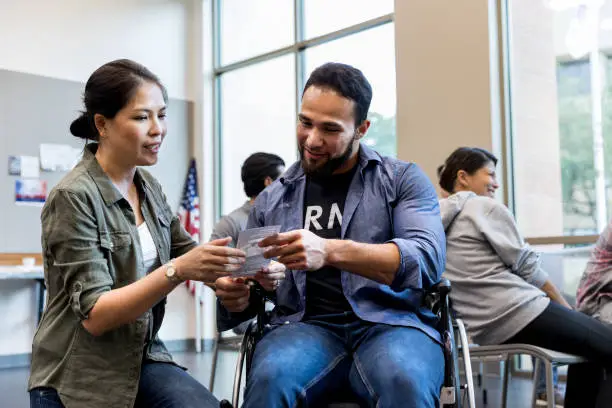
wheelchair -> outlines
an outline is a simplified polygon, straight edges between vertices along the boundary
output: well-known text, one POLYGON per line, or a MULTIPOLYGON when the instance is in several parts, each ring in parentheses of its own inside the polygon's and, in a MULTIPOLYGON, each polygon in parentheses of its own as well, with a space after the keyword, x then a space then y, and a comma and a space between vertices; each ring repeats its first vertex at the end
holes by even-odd
MULTIPOLYGON (((449 294, 451 290, 450 281, 443 279, 425 294, 424 303, 438 316, 438 328, 442 339, 445 363, 444 379, 440 396, 440 407, 455 408, 476 408, 468 340, 465 329, 460 319, 453 319, 450 304, 449 294), (462 356, 466 383, 461 385, 459 369, 459 351, 462 356), (457 345, 456 336, 460 341, 460 346, 457 345)), ((257 342, 262 338, 269 320, 269 316, 265 309, 266 302, 272 301, 270 295, 256 281, 250 281, 251 289, 251 301, 258 305, 257 310, 257 317, 248 327, 243 337, 236 366, 231 404, 228 400, 221 401, 220 408, 238 408, 244 367, 247 375, 251 367, 252 360, 257 342)), ((355 397, 344 396, 327 404, 326 408, 361 408, 355 397)))

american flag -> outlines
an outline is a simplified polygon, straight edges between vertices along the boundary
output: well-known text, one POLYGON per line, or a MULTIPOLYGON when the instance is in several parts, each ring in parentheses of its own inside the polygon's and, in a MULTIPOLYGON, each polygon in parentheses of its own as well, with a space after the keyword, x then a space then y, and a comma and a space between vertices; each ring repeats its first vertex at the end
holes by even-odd
MULTIPOLYGON (((186 180, 184 185, 183 194, 178 213, 179 218, 186 231, 190 234, 195 241, 199 243, 200 237, 200 216, 198 191, 197 174, 195 159, 191 159, 189 168, 186 180)), ((191 281, 185 281, 191 293, 195 293, 195 283, 191 281)))

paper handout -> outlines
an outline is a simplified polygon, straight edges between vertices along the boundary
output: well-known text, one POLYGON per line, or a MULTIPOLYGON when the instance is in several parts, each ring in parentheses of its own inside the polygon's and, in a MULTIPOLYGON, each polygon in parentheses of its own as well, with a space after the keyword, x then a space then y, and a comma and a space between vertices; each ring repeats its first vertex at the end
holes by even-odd
POLYGON ((263 254, 265 249, 258 246, 259 242, 265 238, 280 232, 280 225, 249 229, 244 231, 239 234, 238 241, 235 247, 242 250, 246 253, 246 259, 245 263, 241 269, 233 273, 234 277, 255 275, 257 272, 270 263, 269 259, 264 258, 263 254))

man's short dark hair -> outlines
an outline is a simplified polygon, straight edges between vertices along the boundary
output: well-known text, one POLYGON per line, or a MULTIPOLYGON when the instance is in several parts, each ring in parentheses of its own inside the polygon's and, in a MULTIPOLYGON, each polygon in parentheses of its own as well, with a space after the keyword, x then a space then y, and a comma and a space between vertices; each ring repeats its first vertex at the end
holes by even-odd
POLYGON ((304 94, 309 87, 314 86, 334 91, 340 95, 355 102, 355 123, 358 127, 367 117, 372 97, 372 89, 370 84, 361 71, 358 69, 346 64, 329 62, 315 69, 311 74, 304 87, 304 94))
POLYGON ((284 167, 285 163, 282 158, 274 154, 261 152, 257 152, 248 157, 243 163, 241 171, 241 177, 244 184, 244 191, 249 198, 255 197, 264 190, 265 186, 264 181, 269 176, 273 181, 280 176, 281 172, 280 166, 284 167))

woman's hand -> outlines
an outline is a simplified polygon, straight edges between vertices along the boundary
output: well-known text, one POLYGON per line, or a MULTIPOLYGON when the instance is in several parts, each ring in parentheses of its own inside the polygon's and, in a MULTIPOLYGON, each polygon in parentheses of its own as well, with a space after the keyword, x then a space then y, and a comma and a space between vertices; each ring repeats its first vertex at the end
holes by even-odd
POLYGON ((285 277, 285 273, 286 269, 285 265, 278 262, 272 260, 269 265, 257 273, 254 277, 261 285, 266 291, 275 291, 278 287, 280 283, 285 277))
POLYGON ((194 280, 201 281, 207 284, 214 284, 218 278, 228 276, 240 268, 245 261, 245 255, 244 251, 226 246, 231 242, 231 238, 228 237, 201 244, 185 254, 175 259, 174 263, 176 268, 176 272, 178 277, 183 280, 194 280))
POLYGON ((540 289, 553 301, 558 303, 562 306, 566 308, 571 310, 572 308, 571 306, 563 296, 559 290, 553 282, 549 278, 540 289))

